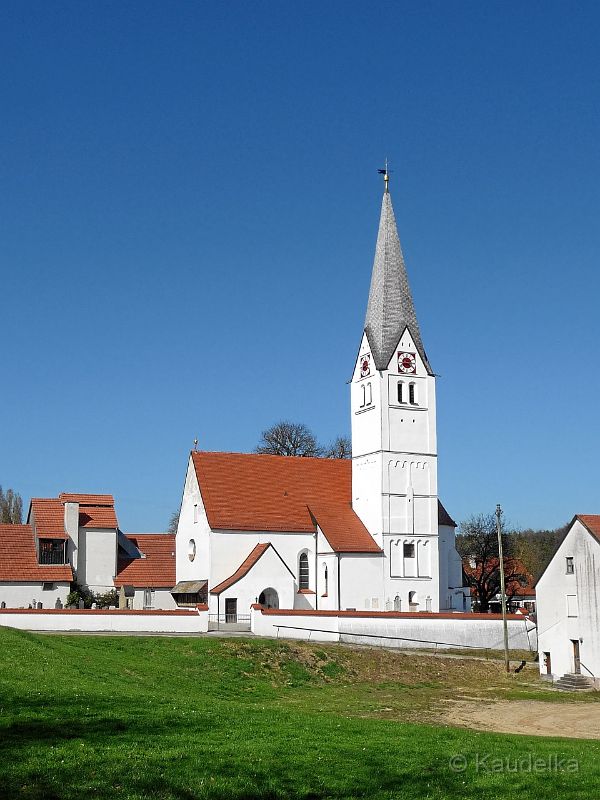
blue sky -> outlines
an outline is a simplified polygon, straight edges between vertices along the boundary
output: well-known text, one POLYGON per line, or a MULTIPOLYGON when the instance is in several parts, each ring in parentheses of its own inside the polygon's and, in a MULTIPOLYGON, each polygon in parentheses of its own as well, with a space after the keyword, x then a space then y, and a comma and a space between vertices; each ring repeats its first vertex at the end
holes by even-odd
POLYGON ((187 458, 196 435, 202 449, 250 451, 264 428, 282 417, 305 422, 324 442, 349 431, 349 379, 365 313, 381 197, 377 168, 390 157, 393 200, 425 345, 438 379, 439 494, 457 519, 503 504, 508 518, 522 526, 557 526, 577 512, 598 513, 598 350, 600 131, 600 9, 596 3, 346 2, 78 2, 4 2, 0 10, 0 238, 2 377, 0 384, 0 483, 30 497, 73 491, 114 492, 124 531, 161 531, 179 504, 187 458))

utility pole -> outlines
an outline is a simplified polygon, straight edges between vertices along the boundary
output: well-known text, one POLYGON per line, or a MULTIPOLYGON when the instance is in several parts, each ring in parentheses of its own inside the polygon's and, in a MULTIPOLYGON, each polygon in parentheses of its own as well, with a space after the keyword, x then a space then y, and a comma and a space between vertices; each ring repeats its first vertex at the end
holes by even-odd
POLYGON ((501 602, 503 625, 504 655, 506 673, 510 672, 508 644, 507 612, 506 607, 505 575, 504 570, 503 552, 501 526, 501 518, 502 512, 500 504, 496 505, 496 515, 497 531, 499 554, 500 580, 501 590, 501 602))

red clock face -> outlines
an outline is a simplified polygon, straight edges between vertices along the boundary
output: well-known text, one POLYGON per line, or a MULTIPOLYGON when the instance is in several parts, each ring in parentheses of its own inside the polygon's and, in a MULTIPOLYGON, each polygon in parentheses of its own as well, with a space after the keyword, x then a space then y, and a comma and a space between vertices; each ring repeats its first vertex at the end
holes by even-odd
POLYGON ((416 359, 414 354, 409 352, 399 352, 398 355, 398 368, 401 373, 406 374, 412 374, 416 372, 416 359))
POLYGON ((370 373, 370 355, 368 354, 361 357, 360 364, 360 373, 361 377, 367 377, 370 373))

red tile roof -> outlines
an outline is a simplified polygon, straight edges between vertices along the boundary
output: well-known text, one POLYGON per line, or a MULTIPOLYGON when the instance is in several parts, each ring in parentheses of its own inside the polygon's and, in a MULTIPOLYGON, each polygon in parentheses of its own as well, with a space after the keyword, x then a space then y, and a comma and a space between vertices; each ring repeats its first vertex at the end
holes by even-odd
POLYGON ((376 543, 360 519, 352 509, 350 503, 340 503, 328 505, 324 504, 318 505, 311 503, 309 509, 333 550, 337 552, 381 552, 381 548, 376 543))
POLYGON ((74 502, 79 504, 79 527, 110 529, 119 527, 114 507, 114 499, 112 495, 90 495, 61 493, 58 498, 34 498, 31 502, 31 508, 38 537, 68 539, 64 526, 64 502, 74 502))
POLYGON ((79 526, 85 528, 114 529, 118 528, 118 523, 114 507, 102 506, 85 506, 79 505, 79 526))
POLYGON ((133 559, 126 557, 122 552, 118 560, 117 574, 114 580, 115 586, 128 585, 140 588, 172 588, 176 583, 175 552, 175 534, 130 534, 126 537, 147 557, 133 559))
POLYGON ((0 527, 0 581, 13 582, 22 582, 26 581, 39 582, 69 582, 73 580, 72 571, 70 565, 38 565, 33 530, 30 525, 2 525, 0 527))
POLYGON ((34 521, 36 532, 39 538, 67 539, 68 538, 64 525, 64 507, 61 501, 55 498, 33 498, 31 501, 30 512, 28 518, 29 522, 34 521))
POLYGON ((338 515, 347 522, 351 520, 347 536, 343 534, 341 525, 329 526, 336 544, 333 549, 356 550, 358 541, 369 552, 378 551, 377 546, 351 508, 351 461, 339 459, 305 458, 249 454, 193 452, 192 457, 210 525, 214 529, 250 530, 291 532, 315 532, 315 524, 308 505, 322 509, 323 516, 331 519, 338 515))
POLYGON ((272 547, 271 543, 264 543, 256 545, 234 574, 213 588, 210 593, 218 595, 245 576, 266 551, 270 547, 272 547))
POLYGON ((582 515, 580 514, 575 517, 581 521, 588 530, 600 541, 600 515, 582 515))
POLYGON ((81 505, 104 506, 114 506, 114 499, 113 495, 107 494, 88 494, 66 493, 62 492, 59 496, 59 500, 64 503, 69 502, 75 502, 81 505))

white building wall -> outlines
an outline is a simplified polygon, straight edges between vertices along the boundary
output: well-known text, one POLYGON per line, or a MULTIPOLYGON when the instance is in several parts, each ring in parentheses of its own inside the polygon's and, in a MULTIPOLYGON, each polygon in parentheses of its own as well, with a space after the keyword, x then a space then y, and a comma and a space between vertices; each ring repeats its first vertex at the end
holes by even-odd
MULTIPOLYGON (((503 646, 502 620, 499 616, 483 615, 426 616, 405 614, 394 616, 377 613, 353 616, 348 614, 337 615, 333 612, 292 613, 264 611, 252 609, 251 628, 254 635, 278 638, 309 639, 313 641, 341 641, 354 644, 364 644, 397 648, 468 648, 501 650, 503 646)), ((537 645, 535 624, 524 618, 508 618, 509 648, 535 652, 537 645)))
POLYGON ((167 588, 152 589, 151 603, 150 607, 145 605, 145 589, 136 587, 132 607, 135 610, 155 609, 160 610, 176 610, 178 607, 169 589, 167 588))
POLYGON ((79 528, 79 537, 77 582, 83 585, 87 585, 91 591, 96 592, 108 591, 114 588, 114 579, 116 575, 117 553, 117 530, 103 529, 79 528))
POLYGON ((32 631, 63 631, 108 632, 161 633, 186 633, 193 634, 208 632, 208 610, 194 610, 188 611, 173 611, 153 612, 117 610, 68 610, 12 612, 0 610, 0 626, 10 627, 32 631))
POLYGON ((192 460, 190 456, 186 475, 176 538, 176 581, 203 580, 209 579, 209 587, 217 584, 211 578, 210 528, 192 460), (195 553, 194 558, 189 559, 195 553))
POLYGON ((70 582, 55 582, 53 590, 43 590, 41 582, 0 582, 0 603, 5 602, 7 608, 27 608, 31 605, 41 602, 44 609, 54 608, 57 598, 64 604, 70 591, 70 582))
POLYGON ((364 610, 385 610, 384 584, 383 579, 384 560, 383 555, 354 553, 341 553, 339 559, 340 581, 340 602, 341 610, 349 609, 364 610))
POLYGON ((600 679, 600 543, 576 519, 536 586, 536 598, 541 674, 546 673, 544 653, 550 653, 551 674, 557 677, 574 672, 574 659, 573 640, 579 640, 581 674, 600 679), (567 557, 573 558, 574 572, 568 575, 566 564, 567 557))
MULTIPOLYGON (((309 574, 309 589, 315 594, 307 595, 296 594, 292 607, 314 607, 316 597, 316 565, 315 534, 305 533, 222 531, 210 531, 211 563, 210 589, 231 576, 248 556, 257 544, 271 542, 292 573, 297 583, 299 559, 301 553, 306 552, 308 556, 309 574)), ((257 584, 258 593, 265 588, 257 584)))
POLYGON ((257 602, 261 592, 269 588, 273 589, 277 592, 280 608, 293 608, 296 601, 296 580, 272 548, 268 548, 265 552, 246 575, 219 595, 211 595, 209 603, 211 614, 225 615, 226 599, 236 599, 238 617, 249 617, 251 606, 257 602))

